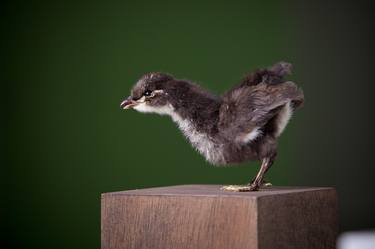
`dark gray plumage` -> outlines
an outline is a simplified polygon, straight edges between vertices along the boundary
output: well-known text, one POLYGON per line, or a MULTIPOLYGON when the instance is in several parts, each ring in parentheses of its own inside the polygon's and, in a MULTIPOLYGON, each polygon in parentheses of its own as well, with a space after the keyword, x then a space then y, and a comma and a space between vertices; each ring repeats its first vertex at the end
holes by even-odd
POLYGON ((179 80, 170 75, 162 73, 148 73, 141 77, 131 91, 131 96, 121 103, 121 107, 125 109, 132 108, 141 112, 150 112, 168 115, 173 119, 193 146, 212 164, 221 165, 236 163, 252 160, 261 160, 262 164, 257 176, 248 186, 228 186, 223 189, 237 191, 250 191, 257 190, 264 183, 263 179, 266 172, 270 167, 275 159, 277 152, 277 139, 284 129, 292 114, 304 101, 303 92, 292 82, 283 80, 283 76, 290 73, 292 64, 281 62, 267 69, 262 69, 248 75, 236 86, 220 96, 212 94, 198 85, 186 80, 179 80))

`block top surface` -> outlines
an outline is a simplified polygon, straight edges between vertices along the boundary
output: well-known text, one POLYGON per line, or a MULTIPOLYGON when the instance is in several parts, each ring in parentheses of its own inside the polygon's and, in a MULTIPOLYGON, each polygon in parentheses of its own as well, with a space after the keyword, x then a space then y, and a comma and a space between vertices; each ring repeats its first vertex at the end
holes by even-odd
POLYGON ((221 190, 222 185, 175 185, 177 186, 172 186, 149 188, 114 192, 104 193, 102 195, 103 197, 107 195, 140 196, 195 196, 218 197, 233 197, 252 198, 256 198, 265 196, 280 195, 297 193, 315 191, 335 191, 334 188, 326 187, 281 187, 275 186, 263 188, 258 191, 252 192, 230 192, 221 190))

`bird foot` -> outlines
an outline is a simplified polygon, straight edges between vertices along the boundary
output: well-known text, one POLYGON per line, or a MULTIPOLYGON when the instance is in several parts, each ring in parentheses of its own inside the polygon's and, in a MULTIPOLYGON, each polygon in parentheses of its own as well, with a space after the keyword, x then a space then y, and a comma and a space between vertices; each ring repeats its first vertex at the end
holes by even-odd
POLYGON ((260 187, 268 187, 272 186, 272 184, 263 180, 262 180, 261 184, 258 184, 254 181, 247 185, 229 185, 221 187, 221 190, 227 191, 238 192, 246 192, 255 191, 259 190, 260 187))
POLYGON ((259 188, 260 187, 252 184, 250 185, 229 185, 221 187, 221 190, 227 191, 238 192, 244 192, 257 191, 259 188))

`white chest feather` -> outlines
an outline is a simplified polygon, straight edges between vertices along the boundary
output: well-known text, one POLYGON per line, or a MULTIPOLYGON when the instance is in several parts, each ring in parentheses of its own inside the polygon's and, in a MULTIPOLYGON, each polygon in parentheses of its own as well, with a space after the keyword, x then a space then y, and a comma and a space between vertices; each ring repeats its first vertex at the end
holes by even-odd
POLYGON ((198 132, 194 126, 189 120, 185 119, 181 119, 179 116, 173 115, 172 118, 178 125, 180 129, 190 142, 196 150, 202 154, 206 159, 208 161, 214 164, 220 164, 224 163, 224 158, 222 153, 222 149, 221 145, 217 144, 207 135, 203 133, 198 132))
POLYGON ((217 144, 206 134, 197 131, 195 127, 191 121, 187 119, 183 119, 175 112, 173 107, 170 105, 160 107, 156 107, 148 106, 145 102, 134 107, 137 111, 151 113, 149 112, 156 113, 162 115, 167 115, 171 116, 172 120, 177 123, 178 126, 184 135, 190 142, 195 149, 206 158, 206 160, 214 164, 222 164, 225 162, 224 159, 221 146, 217 144))

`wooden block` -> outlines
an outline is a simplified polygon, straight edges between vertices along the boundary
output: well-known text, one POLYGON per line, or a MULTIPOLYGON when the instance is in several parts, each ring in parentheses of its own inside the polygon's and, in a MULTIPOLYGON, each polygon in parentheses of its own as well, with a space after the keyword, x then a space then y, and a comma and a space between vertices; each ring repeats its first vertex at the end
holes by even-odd
POLYGON ((101 249, 167 249, 171 248, 186 249, 277 249, 291 248, 306 249, 315 249, 335 248, 335 242, 338 230, 337 201, 336 193, 333 188, 305 188, 275 187, 263 189, 257 192, 227 192, 220 190, 220 185, 184 185, 107 193, 102 194, 101 213, 101 249))

